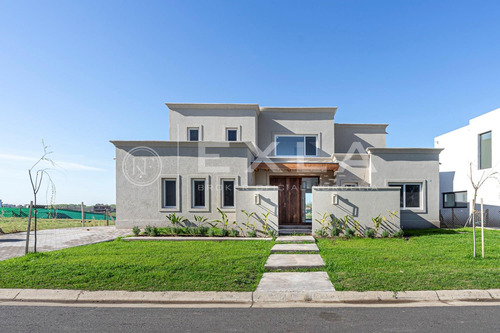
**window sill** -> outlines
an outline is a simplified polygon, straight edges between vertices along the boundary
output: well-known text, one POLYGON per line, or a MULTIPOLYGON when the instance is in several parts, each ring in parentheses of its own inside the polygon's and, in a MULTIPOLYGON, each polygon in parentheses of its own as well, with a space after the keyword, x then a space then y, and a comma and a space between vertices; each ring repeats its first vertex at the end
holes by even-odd
POLYGON ((180 209, 178 207, 174 207, 170 208, 163 207, 159 209, 159 212, 180 212, 180 209))

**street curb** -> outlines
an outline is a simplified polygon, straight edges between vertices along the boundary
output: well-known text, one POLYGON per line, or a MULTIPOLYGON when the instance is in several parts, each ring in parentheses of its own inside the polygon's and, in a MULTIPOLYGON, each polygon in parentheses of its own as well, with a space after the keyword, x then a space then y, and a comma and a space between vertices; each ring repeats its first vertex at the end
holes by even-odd
POLYGON ((458 301, 469 302, 473 301, 486 302, 500 302, 500 289, 480 290, 451 290, 429 291, 410 291, 400 292, 378 291, 357 292, 353 291, 309 292, 274 292, 270 291, 250 292, 183 292, 177 291, 155 292, 123 291, 93 291, 71 290, 35 289, 0 289, 0 302, 43 302, 80 304, 93 303, 124 304, 247 304, 310 303, 333 303, 370 304, 377 303, 381 304, 417 302, 454 302, 458 301))

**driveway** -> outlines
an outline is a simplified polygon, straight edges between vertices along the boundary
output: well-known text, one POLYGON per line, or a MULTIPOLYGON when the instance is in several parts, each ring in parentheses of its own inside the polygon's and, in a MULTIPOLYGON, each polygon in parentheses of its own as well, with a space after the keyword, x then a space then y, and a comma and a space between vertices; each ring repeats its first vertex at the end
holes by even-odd
MULTIPOLYGON (((41 252, 57 250, 72 247, 100 242, 113 240, 121 236, 131 235, 131 231, 127 229, 117 229, 113 226, 105 226, 101 227, 84 227, 42 230, 38 231, 37 251, 41 252)), ((0 235, 0 261, 24 255, 25 248, 26 232, 0 235)), ((33 251, 33 232, 30 233, 30 251, 33 251)))

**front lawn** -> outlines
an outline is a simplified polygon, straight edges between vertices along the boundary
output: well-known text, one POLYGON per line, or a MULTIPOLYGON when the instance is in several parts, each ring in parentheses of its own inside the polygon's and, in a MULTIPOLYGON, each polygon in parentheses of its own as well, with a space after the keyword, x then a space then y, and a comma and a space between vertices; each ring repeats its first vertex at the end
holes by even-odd
MULTIPOLYGON (((28 217, 0 217, 0 234, 5 233, 10 233, 21 232, 26 231, 28 222, 28 217)), ((40 230, 62 228, 81 227, 81 220, 73 219, 37 219, 37 226, 39 231, 40 230)), ((86 220, 85 225, 86 227, 101 226, 106 226, 106 220, 86 220)), ((34 231, 34 219, 32 219, 31 224, 31 230, 34 231)), ((114 225, 114 221, 110 219, 109 225, 114 225)))
MULTIPOLYGON (((485 230, 486 254, 486 259, 472 258, 472 228, 452 230, 435 229, 405 232, 407 239, 364 239, 336 240, 322 239, 318 241, 320 252, 325 262, 327 271, 336 290, 352 290, 356 291, 379 290, 395 291, 412 290, 477 289, 500 288, 500 231, 490 230, 485 230)), ((477 236, 478 244, 478 255, 481 256, 479 231, 477 236)))
POLYGON ((274 241, 225 241, 221 242, 209 241, 199 241, 171 242, 165 241, 140 241, 128 242, 116 239, 116 241, 72 248, 51 252, 33 254, 0 262, 0 288, 40 288, 96 290, 189 291, 254 291, 264 271, 264 265, 274 241))

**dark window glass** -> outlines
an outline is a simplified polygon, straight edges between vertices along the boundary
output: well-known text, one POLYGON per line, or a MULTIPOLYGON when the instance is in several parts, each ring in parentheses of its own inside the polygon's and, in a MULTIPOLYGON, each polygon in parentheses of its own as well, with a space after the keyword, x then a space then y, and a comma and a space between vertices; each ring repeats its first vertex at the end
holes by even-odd
POLYGON ((461 192, 457 192, 443 193, 443 207, 446 208, 466 208, 468 207, 467 198, 467 194, 466 190, 461 192))
POLYGON ((194 180, 193 183, 193 207, 205 207, 205 180, 194 180))
POLYGON ((304 152, 304 137, 290 136, 277 136, 276 139, 276 156, 303 156, 304 152))
POLYGON ((416 208, 420 207, 420 185, 407 184, 405 186, 406 202, 406 206, 404 207, 411 208, 416 208))
POLYGON ((227 141, 237 141, 237 130, 235 129, 228 129, 227 132, 227 141))
POLYGON ((197 129, 189 129, 189 141, 199 141, 199 130, 197 129))
POLYGON ((223 181, 223 190, 222 188, 223 194, 223 207, 234 207, 234 181, 223 181))
POLYGON ((404 200, 403 185, 388 185, 391 187, 399 187, 400 189, 400 207, 404 208, 404 200))
POLYGON ((176 180, 164 180, 163 187, 164 185, 164 192, 163 190, 164 200, 164 207, 175 207, 176 205, 176 180))
POLYGON ((482 133, 479 137, 479 167, 480 169, 484 169, 491 168, 492 166, 492 135, 491 131, 483 134, 482 133))
POLYGON ((306 150, 305 155, 308 156, 315 156, 317 151, 316 148, 316 137, 312 136, 307 136, 305 139, 306 146, 306 150))

